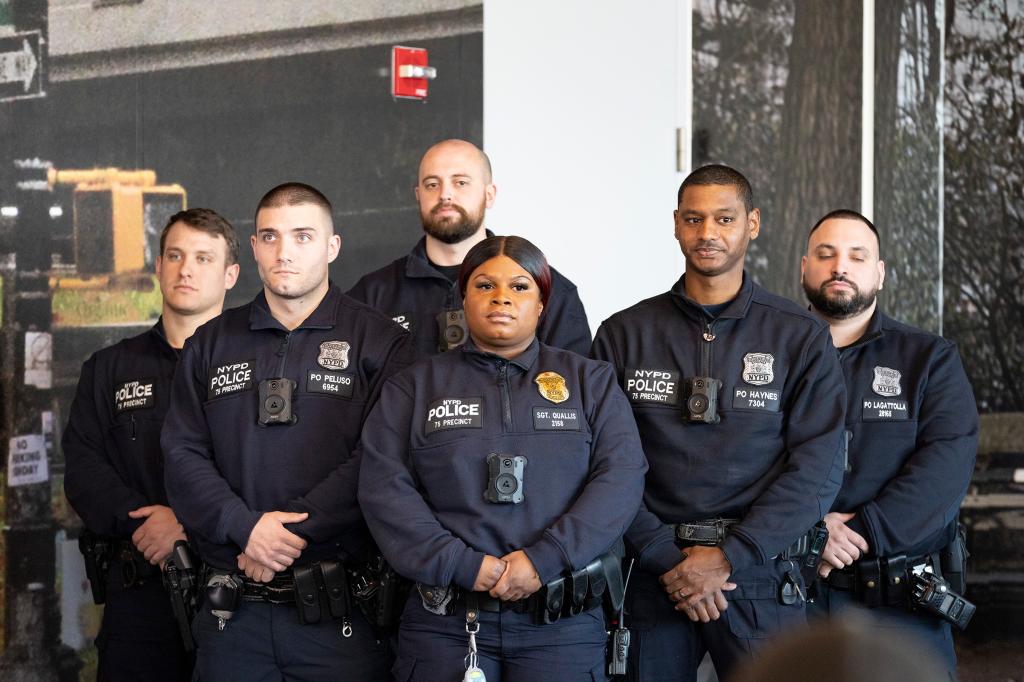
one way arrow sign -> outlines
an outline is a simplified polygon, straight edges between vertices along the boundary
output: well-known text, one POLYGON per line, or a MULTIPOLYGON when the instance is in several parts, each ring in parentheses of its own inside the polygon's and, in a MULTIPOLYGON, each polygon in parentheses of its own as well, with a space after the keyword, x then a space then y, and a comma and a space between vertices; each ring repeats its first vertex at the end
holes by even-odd
POLYGON ((0 101, 43 96, 43 82, 40 32, 34 31, 7 36, 0 38, 0 101))

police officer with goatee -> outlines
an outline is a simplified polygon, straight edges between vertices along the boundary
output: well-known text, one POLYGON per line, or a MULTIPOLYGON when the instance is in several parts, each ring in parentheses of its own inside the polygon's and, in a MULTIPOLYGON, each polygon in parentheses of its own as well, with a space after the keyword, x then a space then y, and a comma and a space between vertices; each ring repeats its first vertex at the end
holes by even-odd
POLYGON ((806 590, 800 568, 810 549, 816 524, 830 507, 841 481, 840 445, 846 399, 839 365, 826 325, 808 311, 759 287, 743 269, 748 243, 759 236, 761 225, 748 180, 733 168, 713 164, 693 171, 679 187, 674 232, 686 261, 685 273, 668 292, 640 302, 606 320, 597 333, 592 354, 613 363, 632 407, 649 464, 643 505, 626 537, 640 565, 628 590, 630 628, 635 637, 629 661, 633 680, 693 680, 698 663, 709 652, 720 678, 725 678, 771 636, 804 623, 806 590))

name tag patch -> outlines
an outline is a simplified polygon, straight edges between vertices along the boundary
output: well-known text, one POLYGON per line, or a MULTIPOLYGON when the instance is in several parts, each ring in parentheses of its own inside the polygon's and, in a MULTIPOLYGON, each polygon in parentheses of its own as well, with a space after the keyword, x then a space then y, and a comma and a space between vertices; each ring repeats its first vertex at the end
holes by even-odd
POLYGON ((533 412, 534 430, 577 431, 581 430, 578 409, 557 409, 545 407, 534 407, 533 412))
POLYGON ((671 405, 677 405, 679 401, 679 394, 678 390, 680 373, 675 371, 652 369, 644 369, 626 368, 624 373, 623 389, 631 403, 647 403, 671 405))
POLYGON ((352 398, 354 387, 354 376, 347 374, 317 370, 312 370, 308 372, 306 391, 310 393, 316 393, 334 395, 346 398, 352 398))
POLYGON ((249 361, 238 362, 217 366, 213 371, 209 379, 208 399, 212 399, 233 393, 253 389, 253 372, 256 360, 247 360, 249 361))
POLYGON ((414 333, 412 318, 412 313, 399 313, 392 317, 393 321, 395 322, 411 333, 414 333))
POLYGON ((437 431, 450 429, 473 428, 482 428, 481 405, 482 399, 478 397, 468 398, 444 398, 431 402, 428 406, 428 412, 425 424, 425 434, 428 435, 437 431))
POLYGON ((866 399, 862 401, 862 421, 904 421, 908 419, 908 413, 906 401, 900 400, 870 399, 866 399))
POLYGON ((114 405, 117 413, 129 410, 152 408, 155 404, 155 398, 153 390, 154 382, 148 379, 125 382, 117 386, 114 395, 114 405))
POLYGON ((732 407, 736 409, 764 411, 776 413, 780 411, 780 395, 779 390, 754 388, 741 388, 735 387, 732 407))

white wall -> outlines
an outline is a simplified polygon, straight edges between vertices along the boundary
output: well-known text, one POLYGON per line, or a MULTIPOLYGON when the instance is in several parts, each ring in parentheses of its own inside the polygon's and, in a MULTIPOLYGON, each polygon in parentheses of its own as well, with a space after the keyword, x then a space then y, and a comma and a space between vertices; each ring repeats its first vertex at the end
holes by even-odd
POLYGON ((527 237, 545 251, 551 263, 577 284, 594 330, 609 314, 669 288, 683 271, 683 260, 672 234, 676 190, 683 176, 676 172, 675 151, 679 73, 677 66, 677 4, 675 0, 594 1, 484 0, 484 146, 492 160, 498 192, 495 207, 488 212, 487 226, 496 232, 527 237))

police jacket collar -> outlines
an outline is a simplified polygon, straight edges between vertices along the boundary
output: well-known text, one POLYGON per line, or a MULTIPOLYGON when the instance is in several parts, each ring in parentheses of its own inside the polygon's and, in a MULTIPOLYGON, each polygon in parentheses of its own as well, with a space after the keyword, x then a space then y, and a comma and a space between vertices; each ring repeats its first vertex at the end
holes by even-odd
POLYGON ((526 373, 535 363, 539 354, 539 341, 535 338, 529 346, 518 357, 508 360, 495 354, 480 350, 470 337, 461 348, 466 357, 477 364, 491 366, 505 362, 518 367, 526 373))
MULTIPOLYGON (((333 283, 329 282, 328 291, 315 310, 295 329, 331 329, 336 325, 338 304, 342 295, 340 291, 333 283)), ((276 329, 288 331, 272 314, 266 299, 265 291, 261 290, 250 305, 249 322, 250 330, 276 329)))
MULTIPOLYGON (((735 297, 725 309, 715 319, 730 318, 745 318, 753 297, 755 286, 747 272, 744 269, 741 288, 735 297)), ((690 317, 702 322, 707 316, 703 306, 686 295, 684 273, 672 288, 670 292, 672 299, 681 310, 690 317)))
POLYGON ((157 343, 161 348, 165 348, 176 356, 180 353, 181 349, 177 349, 172 347, 167 339, 163 324, 162 314, 154 325, 148 332, 158 339, 157 343))
POLYGON ((869 324, 864 334, 854 342, 837 350, 841 352, 845 350, 855 348, 869 343, 883 336, 883 324, 885 317, 877 305, 869 323, 869 324))
MULTIPOLYGON (((450 282, 444 274, 437 270, 428 258, 426 252, 424 235, 417 243, 410 253, 406 261, 405 272, 406 276, 412 278, 435 278, 450 282)), ((495 235, 489 230, 485 229, 485 233, 487 237, 491 237, 495 235)))

